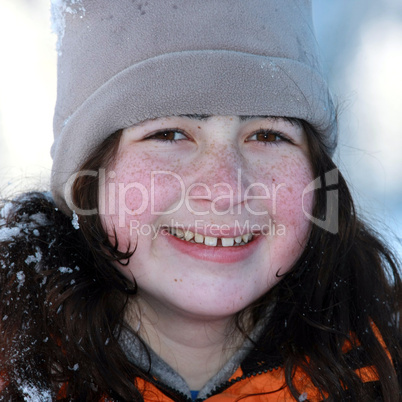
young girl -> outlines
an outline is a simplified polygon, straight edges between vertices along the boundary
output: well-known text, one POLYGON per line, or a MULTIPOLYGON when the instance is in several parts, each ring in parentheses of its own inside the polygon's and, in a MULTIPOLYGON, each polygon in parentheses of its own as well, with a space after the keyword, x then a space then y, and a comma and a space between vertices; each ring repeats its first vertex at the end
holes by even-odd
POLYGON ((400 401, 401 338, 399 324, 400 279, 396 260, 374 232, 356 216, 348 187, 331 159, 337 136, 335 111, 319 66, 309 1, 241 0, 88 1, 88 0, 53 1, 54 21, 59 36, 58 95, 54 123, 52 194, 30 193, 4 204, 0 217, 1 337, 1 400, 59 401, 322 401, 400 401))

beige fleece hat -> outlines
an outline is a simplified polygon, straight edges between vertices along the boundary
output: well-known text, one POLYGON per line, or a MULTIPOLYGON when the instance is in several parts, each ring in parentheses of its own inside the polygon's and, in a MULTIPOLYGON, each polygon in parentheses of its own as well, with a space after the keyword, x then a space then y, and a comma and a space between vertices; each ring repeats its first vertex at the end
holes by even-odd
POLYGON ((68 180, 80 167, 94 148, 116 131, 147 119, 165 116, 189 114, 222 115, 262 115, 283 116, 303 119, 325 132, 328 148, 334 150, 336 143, 336 130, 334 106, 321 70, 312 20, 311 1, 304 0, 52 0, 53 25, 58 35, 58 89, 54 120, 54 143, 52 147, 53 166, 51 187, 56 203, 64 212, 71 213, 66 201, 70 198, 68 180))

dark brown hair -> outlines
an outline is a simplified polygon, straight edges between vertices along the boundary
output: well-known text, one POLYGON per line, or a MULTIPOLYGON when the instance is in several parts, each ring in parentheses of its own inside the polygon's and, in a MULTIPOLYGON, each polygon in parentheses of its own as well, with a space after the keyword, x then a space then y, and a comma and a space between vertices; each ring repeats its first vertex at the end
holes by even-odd
MULTIPOLYGON (((118 341, 128 300, 136 295, 136 285, 124 278, 115 267, 116 263, 126 263, 135 249, 119 251, 116 236, 111 240, 103 227, 98 214, 79 217, 80 230, 73 229, 70 218, 57 210, 52 201, 42 194, 31 194, 13 202, 2 227, 10 231, 11 238, 0 242, 0 292, 1 336, 0 369, 9 380, 3 395, 18 399, 23 395, 21 381, 69 400, 95 400, 103 395, 119 400, 143 401, 142 392, 135 386, 135 378, 148 376, 129 362, 118 341), (31 223, 39 217, 41 222, 36 227, 31 223)), ((308 374, 315 385, 328 400, 373 400, 379 391, 386 402, 400 399, 401 386, 397 374, 402 357, 400 331, 398 322, 401 285, 397 262, 390 250, 379 240, 379 236, 356 216, 351 196, 341 173, 337 186, 339 226, 338 233, 331 233, 313 224, 307 247, 294 266, 273 289, 246 309, 256 321, 261 320, 268 304, 275 306, 269 321, 269 329, 258 344, 262 354, 268 345, 275 344, 285 367, 286 381, 296 400, 300 397, 300 386, 293 374, 299 366, 308 374), (354 370, 362 365, 373 367, 378 374, 381 391, 375 390, 363 383, 354 370), (378 328, 394 364, 389 359, 376 333, 378 328), (343 347, 348 340, 351 344, 353 353, 344 354, 343 347)), ((324 178, 325 174, 335 168, 318 131, 301 121, 308 138, 313 171, 316 177, 324 178)), ((98 207, 98 180, 90 176, 81 176, 73 185, 73 202, 78 208, 88 210, 98 207)), ((117 151, 121 131, 107 139, 88 159, 81 170, 95 170, 110 165, 117 151)), ((324 220, 328 214, 325 187, 316 190, 313 216, 324 220)), ((237 316, 237 323, 242 330, 240 317, 243 312, 237 316)))

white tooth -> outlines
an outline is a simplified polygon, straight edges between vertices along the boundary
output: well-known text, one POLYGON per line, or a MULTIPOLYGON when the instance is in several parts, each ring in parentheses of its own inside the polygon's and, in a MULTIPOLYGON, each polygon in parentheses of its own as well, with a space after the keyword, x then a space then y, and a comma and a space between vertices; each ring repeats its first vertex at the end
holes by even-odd
POLYGON ((176 234, 176 229, 175 228, 171 228, 170 231, 171 234, 174 235, 176 234))
POLYGON ((181 229, 177 228, 176 231, 176 236, 180 238, 183 238, 184 236, 184 231, 181 229))
POLYGON ((249 233, 248 236, 248 241, 251 241, 253 237, 252 233, 249 233))
POLYGON ((234 243, 235 239, 233 238, 221 238, 221 242, 223 247, 230 247, 234 245, 234 243))
POLYGON ((205 236, 204 240, 204 244, 208 246, 216 246, 217 244, 217 240, 219 239, 215 237, 205 236))
POLYGON ((236 243, 240 243, 242 240, 242 236, 236 236, 238 237, 234 237, 236 238, 234 239, 236 243))
POLYGON ((190 241, 192 238, 193 240, 194 234, 194 233, 190 231, 186 231, 184 235, 185 240, 190 241))
POLYGON ((245 243, 247 244, 249 242, 250 238, 248 234, 244 235, 243 234, 242 238, 244 242, 245 243))
POLYGON ((196 243, 203 243, 204 241, 204 236, 200 234, 196 233, 194 239, 196 243))

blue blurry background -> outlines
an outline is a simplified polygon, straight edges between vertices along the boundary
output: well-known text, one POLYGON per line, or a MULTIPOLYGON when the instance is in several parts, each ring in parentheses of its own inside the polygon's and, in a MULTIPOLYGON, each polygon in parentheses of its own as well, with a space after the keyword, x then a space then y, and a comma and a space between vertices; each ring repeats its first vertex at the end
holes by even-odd
POLYGON ((394 245, 402 256, 402 248, 400 244, 402 236, 402 0, 313 0, 314 19, 325 70, 338 103, 340 115, 340 141, 336 157, 339 167, 346 177, 354 194, 357 205, 367 221, 375 225, 394 245))
MULTIPOLYGON (((350 184, 359 208, 369 222, 377 226, 402 253, 397 239, 402 237, 402 20, 402 0, 312 0, 317 36, 322 55, 324 68, 337 101, 340 114, 340 138, 336 161, 350 184)), ((49 152, 52 141, 52 116, 56 92, 56 67, 55 36, 51 34, 49 19, 50 0, 0 0, 0 191, 3 195, 30 188, 47 188, 51 163, 49 152)))

